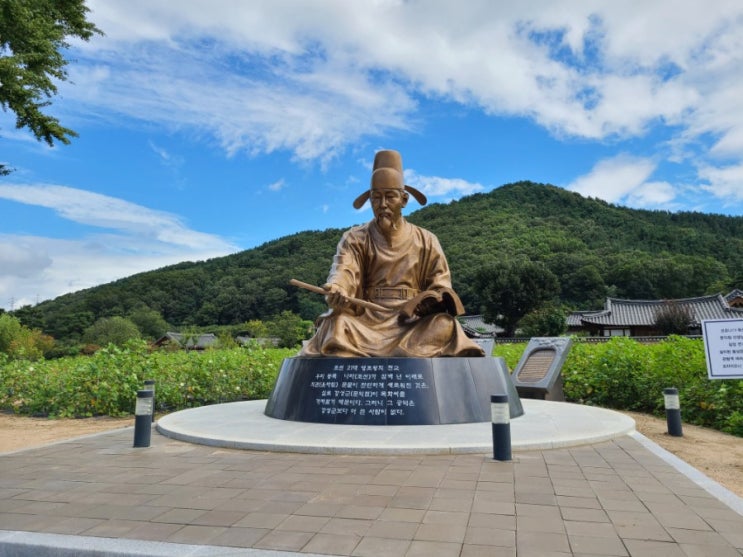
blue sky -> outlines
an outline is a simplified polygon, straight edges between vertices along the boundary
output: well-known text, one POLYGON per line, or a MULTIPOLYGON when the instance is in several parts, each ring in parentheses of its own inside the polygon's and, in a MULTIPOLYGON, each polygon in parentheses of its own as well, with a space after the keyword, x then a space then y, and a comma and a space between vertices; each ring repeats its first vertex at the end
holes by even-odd
POLYGON ((0 307, 12 309, 180 261, 197 261, 234 253, 298 231, 346 227, 369 220, 369 207, 353 210, 351 203, 368 185, 371 162, 378 149, 400 150, 408 182, 440 204, 522 179, 548 183, 609 202, 636 208, 743 215, 743 5, 739 0, 590 2, 533 0, 522 2, 403 0, 88 0, 89 18, 107 35, 70 46, 69 81, 61 83, 49 111, 81 135, 69 145, 50 148, 14 126, 14 115, 0 112, 0 160, 17 170, 0 181, 0 307))

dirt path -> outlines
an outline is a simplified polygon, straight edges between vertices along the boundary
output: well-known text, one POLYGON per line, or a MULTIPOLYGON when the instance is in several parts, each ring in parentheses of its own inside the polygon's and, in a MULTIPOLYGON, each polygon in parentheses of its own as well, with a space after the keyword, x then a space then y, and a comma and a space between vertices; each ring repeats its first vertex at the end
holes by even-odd
POLYGON ((682 425, 683 437, 668 436, 666 420, 643 414, 631 412, 624 412, 636 420, 636 429, 654 442, 675 455, 739 496, 743 498, 743 438, 730 435, 706 428, 686 424, 682 425))
POLYGON ((0 413, 0 453, 10 451, 42 445, 52 442, 134 425, 134 417, 118 419, 107 417, 102 417, 83 419, 63 419, 55 420, 51 419, 22 417, 0 413))
MULTIPOLYGON (((672 437, 667 434, 666 420, 639 413, 625 412, 636 421, 638 431, 656 443, 743 498, 743 438, 727 435, 714 430, 683 424, 683 437, 672 437)), ((21 417, 0 413, 0 453, 30 447, 98 432, 134 425, 134 417, 119 419, 105 417, 70 420, 55 420, 21 417)))

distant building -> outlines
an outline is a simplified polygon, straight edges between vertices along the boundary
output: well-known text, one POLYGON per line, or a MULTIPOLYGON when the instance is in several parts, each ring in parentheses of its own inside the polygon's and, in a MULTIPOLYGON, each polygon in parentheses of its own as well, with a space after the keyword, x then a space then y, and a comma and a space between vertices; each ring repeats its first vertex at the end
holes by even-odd
POLYGON ((629 300, 613 298, 607 298, 603 310, 581 311, 571 313, 567 318, 568 334, 585 334, 604 337, 619 336, 641 337, 646 336, 658 336, 662 334, 656 327, 658 313, 672 304, 686 310, 692 319, 688 334, 701 334, 701 321, 712 319, 743 319, 743 291, 735 290, 726 296, 719 294, 691 298, 668 300, 629 300))
POLYGON ((192 335, 174 332, 167 332, 166 334, 155 341, 153 345, 157 347, 164 347, 168 346, 182 348, 189 350, 203 350, 207 348, 218 346, 218 338, 212 333, 192 335))
POLYGON ((743 308, 743 290, 735 289, 725 296, 726 301, 730 307, 739 308, 743 308))
POLYGON ((503 335, 505 331, 504 329, 494 324, 485 322, 482 315, 459 316, 458 319, 467 336, 471 338, 491 338, 503 335))
POLYGON ((239 344, 243 346, 247 345, 252 342, 256 342, 259 346, 268 347, 278 347, 280 343, 281 339, 277 337, 251 337, 247 335, 240 335, 235 337, 235 341, 239 344))

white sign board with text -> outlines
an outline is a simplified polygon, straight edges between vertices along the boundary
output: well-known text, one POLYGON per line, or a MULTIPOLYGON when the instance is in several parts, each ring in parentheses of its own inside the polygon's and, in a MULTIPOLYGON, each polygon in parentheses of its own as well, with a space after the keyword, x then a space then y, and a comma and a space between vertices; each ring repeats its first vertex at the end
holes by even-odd
POLYGON ((702 326, 708 375, 709 379, 743 379, 743 319, 731 320, 703 320, 702 326))

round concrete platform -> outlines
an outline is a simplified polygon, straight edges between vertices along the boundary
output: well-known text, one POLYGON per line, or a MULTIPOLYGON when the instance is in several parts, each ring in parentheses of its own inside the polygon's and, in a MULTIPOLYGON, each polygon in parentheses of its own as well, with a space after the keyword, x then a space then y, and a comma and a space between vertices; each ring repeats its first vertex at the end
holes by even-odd
MULTIPOLYGON (((169 438, 218 447, 267 451, 333 454, 448 454, 492 452, 492 428, 490 422, 459 424, 404 426, 354 426, 286 421, 264 416, 266 400, 213 405, 179 411, 163 417, 156 422, 158 431, 169 438)), ((525 414, 511 421, 512 450, 538 450, 582 445, 604 441, 631 433, 635 430, 635 420, 615 411, 567 403, 522 399, 525 414)))

